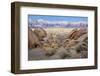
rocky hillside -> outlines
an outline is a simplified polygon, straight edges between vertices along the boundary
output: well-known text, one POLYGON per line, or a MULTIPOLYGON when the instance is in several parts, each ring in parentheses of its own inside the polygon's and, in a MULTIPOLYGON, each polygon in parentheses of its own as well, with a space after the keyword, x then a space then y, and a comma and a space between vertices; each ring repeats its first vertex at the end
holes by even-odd
MULTIPOLYGON (((30 60, 45 60, 60 59, 72 59, 87 58, 88 56, 88 35, 87 28, 83 28, 73 29, 68 32, 59 33, 55 32, 57 33, 52 32, 48 33, 48 31, 44 29, 40 28, 41 29, 33 29, 35 30, 29 29, 29 31, 32 31, 28 33, 29 37, 28 39, 31 39, 27 41, 29 41, 29 45, 28 58, 30 60), (36 30, 37 32, 37 33, 35 32, 36 30)), ((68 29, 65 30, 68 31, 68 29)))

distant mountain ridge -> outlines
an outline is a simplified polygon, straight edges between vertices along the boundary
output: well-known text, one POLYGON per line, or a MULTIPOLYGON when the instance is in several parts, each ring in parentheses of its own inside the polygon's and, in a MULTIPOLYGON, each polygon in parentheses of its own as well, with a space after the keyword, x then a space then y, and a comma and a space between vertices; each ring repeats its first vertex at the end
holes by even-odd
POLYGON ((30 21, 28 23, 29 27, 34 28, 38 27, 45 28, 51 28, 55 27, 68 28, 77 28, 88 27, 88 24, 85 22, 74 22, 60 21, 49 21, 41 19, 36 20, 30 21))

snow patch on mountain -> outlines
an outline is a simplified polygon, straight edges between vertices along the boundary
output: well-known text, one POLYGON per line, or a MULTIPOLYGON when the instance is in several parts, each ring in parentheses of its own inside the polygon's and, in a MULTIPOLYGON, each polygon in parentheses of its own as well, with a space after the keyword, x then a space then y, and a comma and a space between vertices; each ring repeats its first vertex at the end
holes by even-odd
POLYGON ((28 22, 30 28, 31 27, 33 28, 38 27, 47 28, 54 27, 58 27, 71 28, 77 28, 88 27, 88 26, 87 22, 81 22, 83 21, 79 22, 75 22, 61 21, 51 21, 40 19, 31 21, 28 22))

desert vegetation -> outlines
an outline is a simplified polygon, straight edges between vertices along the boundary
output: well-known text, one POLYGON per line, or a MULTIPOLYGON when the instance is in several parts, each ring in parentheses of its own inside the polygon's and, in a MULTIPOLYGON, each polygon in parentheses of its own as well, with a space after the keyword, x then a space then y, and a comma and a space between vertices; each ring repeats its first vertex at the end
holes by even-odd
POLYGON ((29 27, 28 30, 28 60, 45 60, 60 59, 72 59, 87 58, 88 56, 88 32, 87 27, 81 28, 57 28, 59 27, 51 28, 33 28, 29 27))

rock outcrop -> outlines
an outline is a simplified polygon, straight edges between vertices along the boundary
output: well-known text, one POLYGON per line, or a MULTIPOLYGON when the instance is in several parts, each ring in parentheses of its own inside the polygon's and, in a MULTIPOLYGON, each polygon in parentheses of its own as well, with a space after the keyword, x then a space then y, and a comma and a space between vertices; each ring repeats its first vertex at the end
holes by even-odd
MULTIPOLYGON (((66 34, 67 33, 59 34, 57 35, 52 33, 48 34, 47 34, 45 30, 41 28, 36 28, 32 31, 29 27, 28 33, 29 37, 28 35, 29 39, 28 38, 29 43, 29 48, 32 48, 32 51, 30 52, 34 52, 30 54, 31 56, 31 57, 33 56, 31 55, 36 53, 35 57, 37 54, 38 58, 37 56, 36 59, 41 59, 39 60, 48 59, 70 59, 83 58, 87 58, 88 56, 88 35, 87 28, 82 28, 74 29, 70 32, 66 34), (39 58, 39 54, 42 57, 40 58, 39 58), (38 51, 35 50, 38 49, 38 51), (44 53, 39 53, 42 52, 44 53)), ((34 59, 32 58, 30 58, 30 59, 34 59)))
POLYGON ((45 30, 41 28, 35 28, 32 32, 32 29, 30 28, 28 28, 28 48, 34 48, 38 46, 41 46, 41 41, 42 41, 45 36, 46 38, 46 34, 47 35, 45 30))

